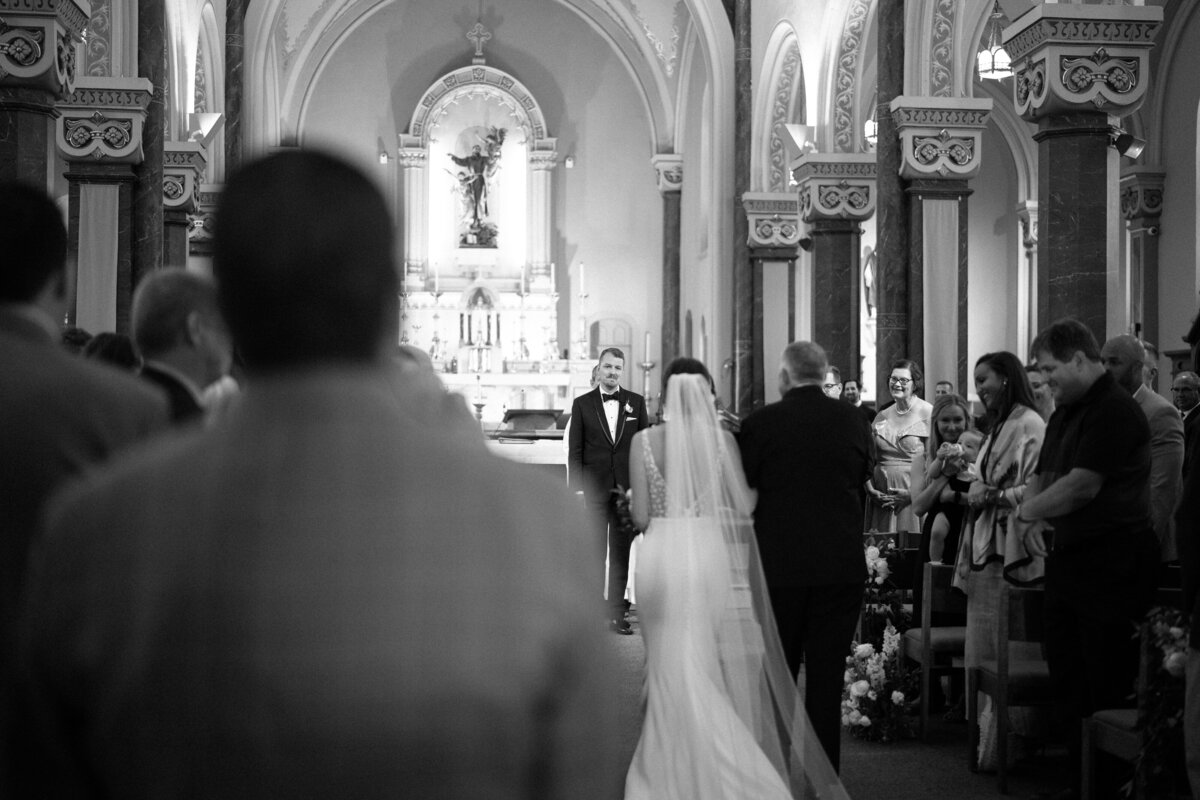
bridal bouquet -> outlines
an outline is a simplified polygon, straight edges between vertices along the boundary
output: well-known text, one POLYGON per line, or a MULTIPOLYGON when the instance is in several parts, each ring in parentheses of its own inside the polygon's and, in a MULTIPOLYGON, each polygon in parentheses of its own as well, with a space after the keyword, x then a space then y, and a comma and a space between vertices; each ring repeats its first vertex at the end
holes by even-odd
POLYGON ((873 643, 851 643, 851 655, 847 656, 841 707, 841 722, 855 737, 872 741, 889 742, 912 735, 911 725, 905 711, 906 696, 911 695, 916 672, 905 676, 900 669, 900 634, 890 622, 884 630, 882 645, 879 649, 873 643))

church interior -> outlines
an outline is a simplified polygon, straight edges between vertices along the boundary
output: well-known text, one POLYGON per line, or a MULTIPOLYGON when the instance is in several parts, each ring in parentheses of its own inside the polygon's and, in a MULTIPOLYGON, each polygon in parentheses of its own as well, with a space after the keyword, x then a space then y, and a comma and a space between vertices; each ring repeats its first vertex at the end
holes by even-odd
POLYGON ((495 421, 511 409, 567 409, 606 345, 626 351, 626 385, 657 399, 662 366, 680 354, 701 359, 715 376, 722 404, 740 415, 776 398, 776 356, 788 340, 817 340, 846 377, 860 375, 870 400, 892 360, 906 356, 924 365, 928 386, 945 379, 969 393, 969 367, 981 353, 1006 349, 1024 357, 1038 328, 1069 314, 1086 322, 1100 339, 1127 332, 1159 346, 1162 392, 1187 351, 1181 339, 1195 315, 1200 277, 1198 122, 1200 111, 1200 5, 1186 0, 1107 2, 812 0, 263 0, 0 0, 1 171, 48 187, 70 221, 72 303, 65 322, 94 332, 128 330, 131 293, 141 277, 166 265, 208 271, 214 214, 226 176, 250 158, 286 148, 323 148, 351 161, 375 179, 393 207, 402 287, 396 340, 427 351, 446 382, 495 421))

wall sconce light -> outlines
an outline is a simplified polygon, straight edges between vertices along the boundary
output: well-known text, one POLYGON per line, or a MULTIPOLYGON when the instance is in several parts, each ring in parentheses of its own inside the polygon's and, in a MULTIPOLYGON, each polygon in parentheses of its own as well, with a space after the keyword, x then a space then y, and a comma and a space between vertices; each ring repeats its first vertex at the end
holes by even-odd
POLYGON ((987 35, 987 42, 977 55, 977 66, 980 77, 984 79, 1001 80, 1011 76, 1011 58, 1000 42, 1003 14, 996 1, 986 27, 987 35))
POLYGON ((1110 128, 1110 145, 1116 149, 1120 155, 1136 160, 1142 153, 1147 145, 1146 141, 1120 128, 1110 128))
POLYGON ((379 163, 385 165, 389 163, 390 159, 389 154, 385 151, 381 151, 379 154, 379 163))
POLYGON ((564 165, 566 169, 573 169, 575 165, 575 160, 573 155, 567 155, 564 160, 564 165))

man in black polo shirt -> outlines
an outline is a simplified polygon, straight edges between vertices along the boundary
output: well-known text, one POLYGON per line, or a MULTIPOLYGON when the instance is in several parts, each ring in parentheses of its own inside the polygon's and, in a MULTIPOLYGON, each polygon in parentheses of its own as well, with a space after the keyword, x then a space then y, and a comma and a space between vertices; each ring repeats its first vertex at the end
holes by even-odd
POLYGON ((1136 401, 1103 368, 1096 339, 1086 326, 1072 318, 1052 323, 1037 336, 1031 350, 1054 395, 1058 408, 1049 420, 1032 490, 1016 512, 1021 521, 1030 523, 1023 541, 1031 554, 1045 556, 1046 655, 1060 714, 1068 739, 1073 788, 1045 797, 1070 798, 1079 796, 1080 721, 1095 710, 1129 706, 1137 670, 1137 644, 1132 631, 1148 607, 1157 559, 1157 541, 1152 529, 1149 504, 1150 434, 1148 423, 1136 401))

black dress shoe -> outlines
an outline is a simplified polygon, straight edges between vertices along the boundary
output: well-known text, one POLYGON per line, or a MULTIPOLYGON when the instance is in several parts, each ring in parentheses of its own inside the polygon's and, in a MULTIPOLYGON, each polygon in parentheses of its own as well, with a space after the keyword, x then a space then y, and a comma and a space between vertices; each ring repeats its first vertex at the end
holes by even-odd
POLYGON ((610 629, 614 632, 623 635, 631 635, 633 632, 629 622, 622 618, 619 618, 610 620, 610 629))

